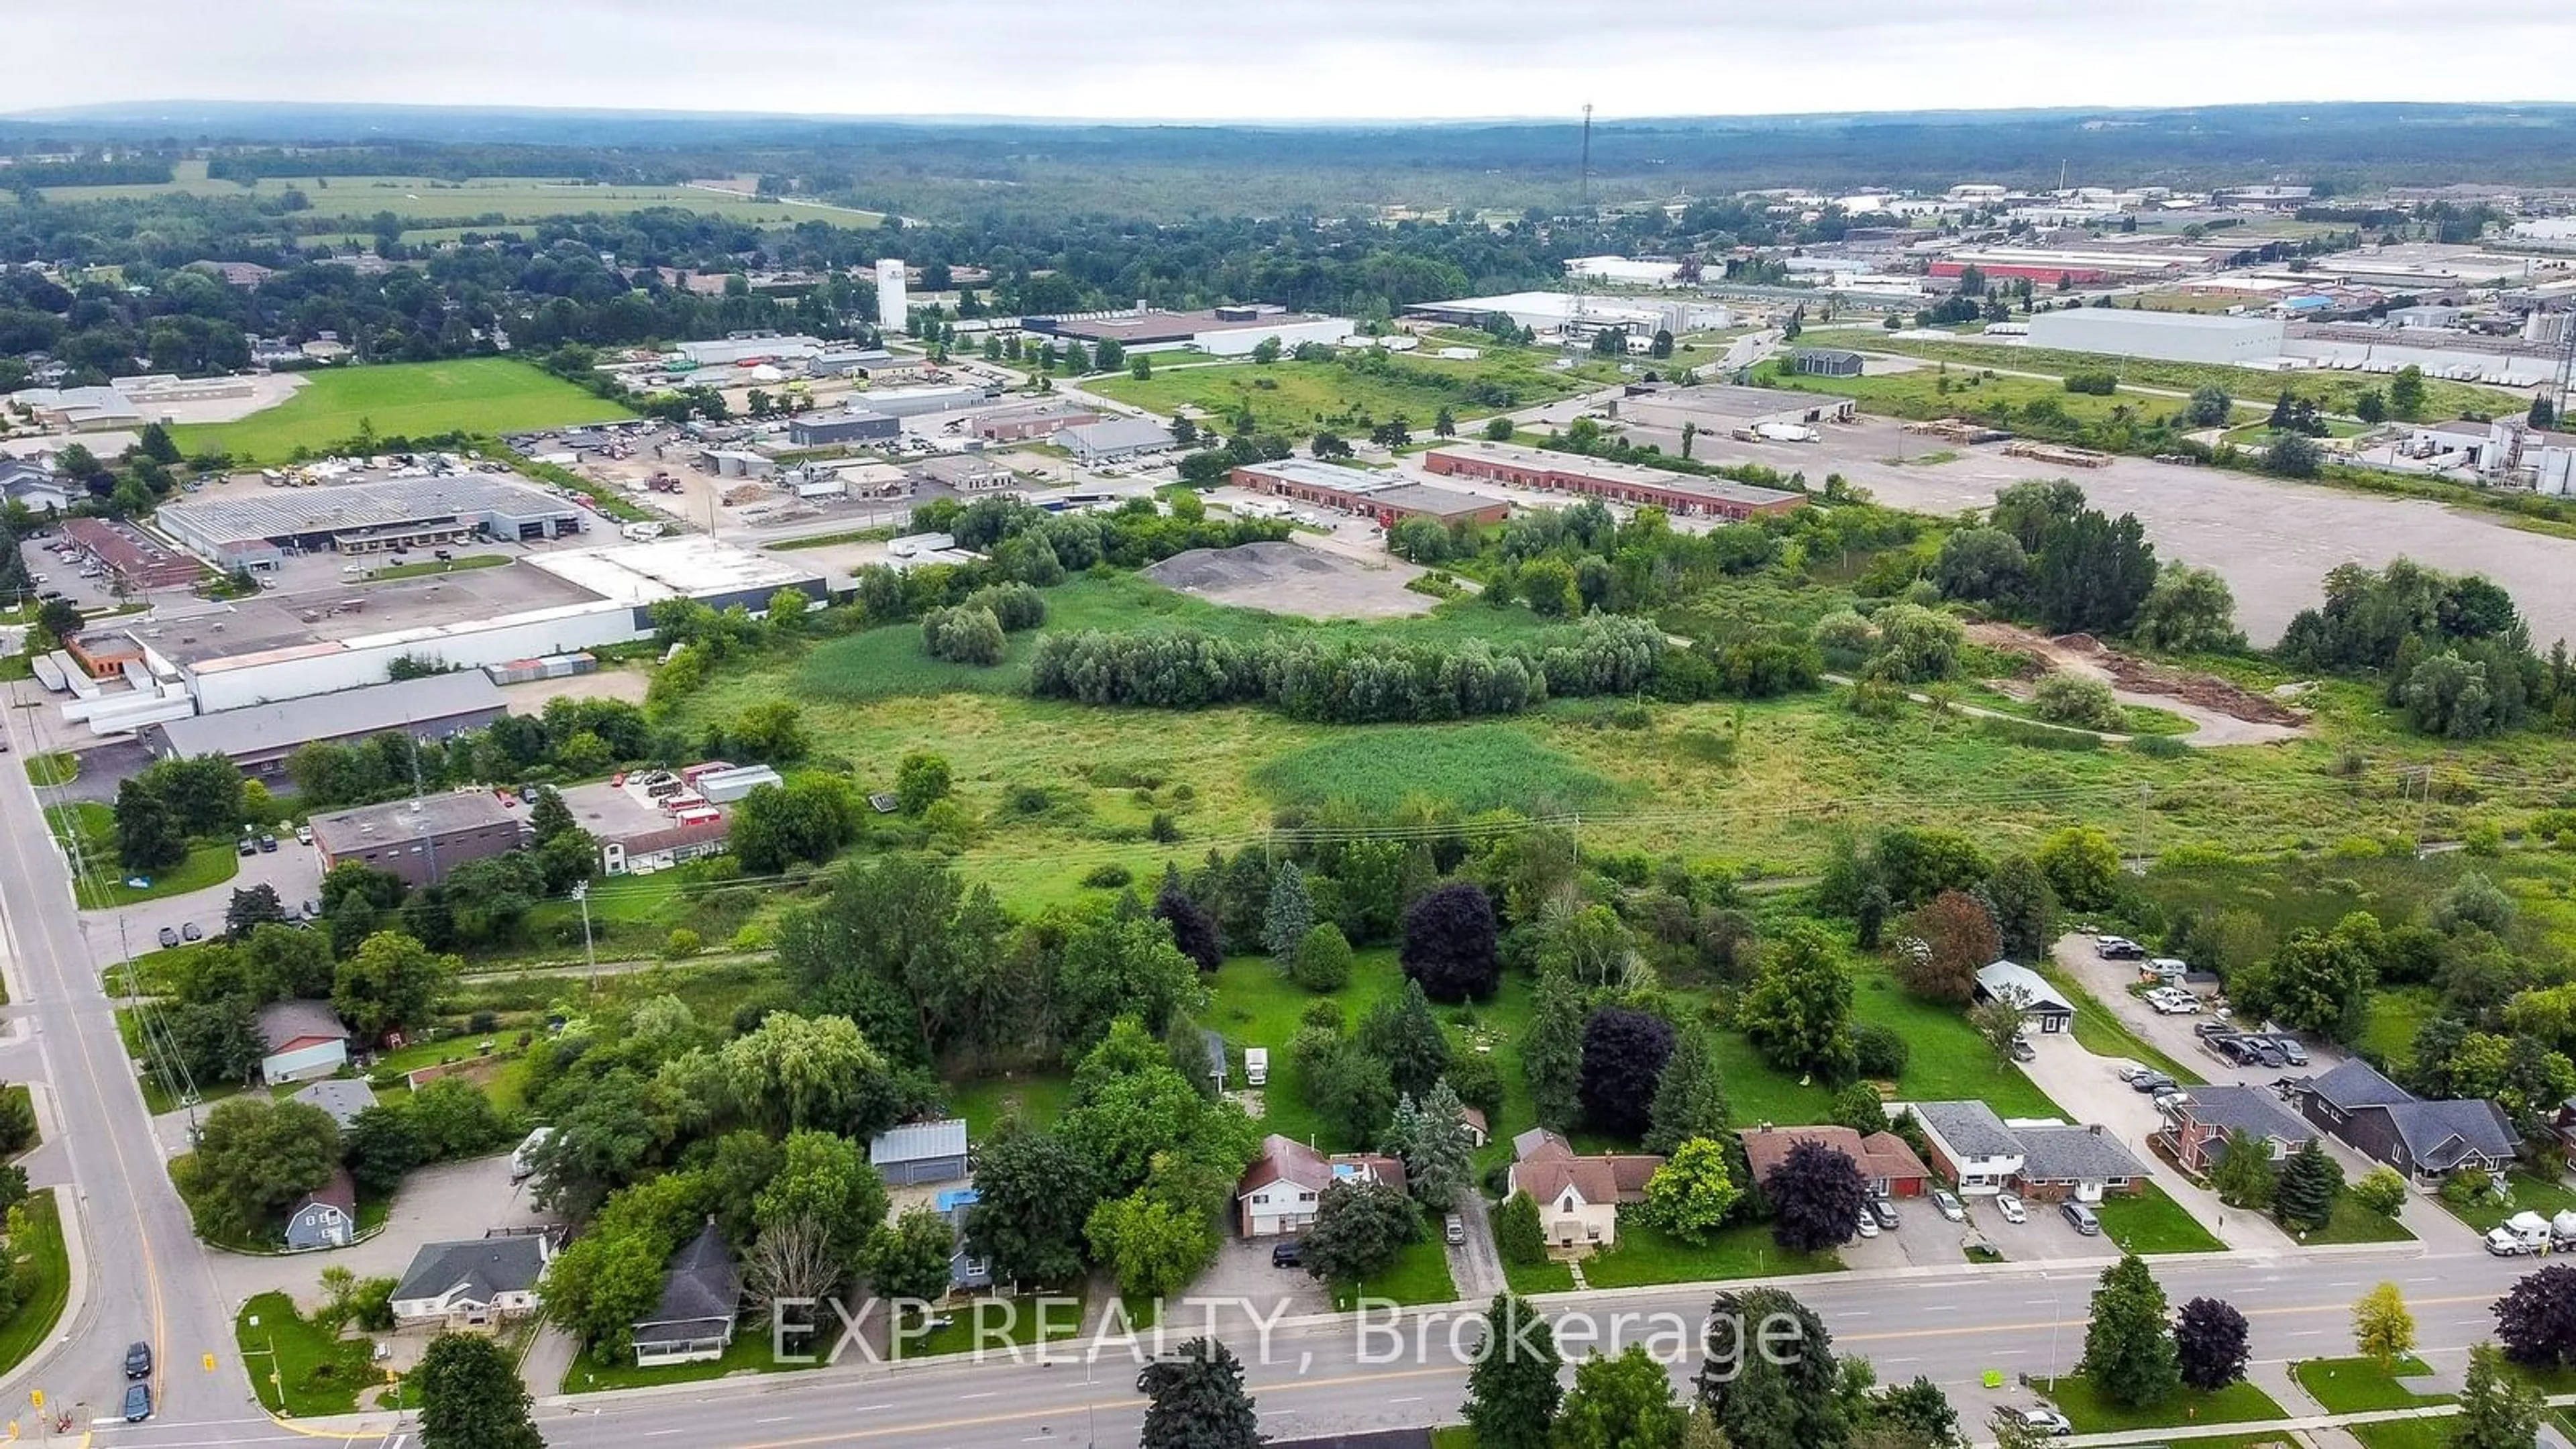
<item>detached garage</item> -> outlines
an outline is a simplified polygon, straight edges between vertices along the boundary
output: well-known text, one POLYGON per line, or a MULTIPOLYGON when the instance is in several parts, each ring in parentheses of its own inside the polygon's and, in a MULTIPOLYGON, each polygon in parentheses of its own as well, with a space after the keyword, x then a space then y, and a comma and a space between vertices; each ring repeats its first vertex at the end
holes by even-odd
POLYGON ((967 1126, 962 1118, 900 1126, 877 1136, 870 1144, 869 1159, 888 1187, 966 1180, 969 1172, 969 1148, 967 1126))

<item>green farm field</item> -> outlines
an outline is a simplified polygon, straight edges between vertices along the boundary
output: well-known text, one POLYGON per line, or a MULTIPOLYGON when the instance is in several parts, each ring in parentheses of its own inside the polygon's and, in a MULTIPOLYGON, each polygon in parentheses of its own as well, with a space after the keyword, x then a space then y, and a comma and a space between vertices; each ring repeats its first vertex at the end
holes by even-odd
POLYGON ((234 422, 173 428, 174 439, 187 454, 221 450, 246 463, 273 464, 290 460, 298 448, 317 452, 356 435, 364 422, 379 436, 427 437, 455 431, 492 434, 632 417, 625 409, 522 362, 504 358, 468 358, 436 362, 374 365, 319 372, 284 402, 234 422))
POLYGON ((448 226, 497 215, 506 224, 585 214, 623 214, 662 206, 766 225, 789 226, 805 220, 826 220, 840 226, 874 226, 883 219, 879 214, 815 205, 763 200, 707 187, 608 185, 539 177, 483 177, 452 181, 415 176, 361 175, 314 178, 265 178, 251 185, 206 177, 203 161, 179 162, 170 183, 154 185, 108 185, 45 188, 43 195, 53 203, 97 202, 175 194, 275 199, 290 190, 301 191, 311 207, 294 215, 297 223, 323 232, 322 222, 349 221, 348 232, 372 236, 367 221, 381 212, 428 226, 448 226))
POLYGON ((1360 417, 1383 420, 1400 413, 1417 433, 1427 434, 1439 409, 1447 405, 1462 425, 1505 409, 1469 401, 1464 387, 1489 380, 1511 389, 1515 408, 1547 403, 1620 378, 1615 364, 1588 360, 1568 373, 1549 370, 1536 350, 1488 347, 1483 357, 1463 362, 1408 354, 1397 359, 1391 373, 1377 374, 1346 368, 1338 362, 1219 363, 1162 365, 1145 381, 1119 374, 1084 381, 1084 389, 1170 417, 1185 405, 1222 418, 1249 404, 1260 427, 1302 437, 1327 426, 1351 431, 1360 417), (1450 391, 1424 377, 1454 378, 1461 391, 1450 391))

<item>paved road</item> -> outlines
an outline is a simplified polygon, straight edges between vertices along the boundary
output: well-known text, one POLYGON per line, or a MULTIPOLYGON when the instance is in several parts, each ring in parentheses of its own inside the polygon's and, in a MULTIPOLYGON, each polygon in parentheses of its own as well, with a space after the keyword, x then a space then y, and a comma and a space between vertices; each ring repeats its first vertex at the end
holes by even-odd
MULTIPOLYGON (((80 1213, 88 1260, 79 1313, 55 1341, 7 1376, 11 1408, 33 1430, 27 1393, 42 1389, 49 1409, 71 1409, 77 1420, 117 1417, 126 1388, 120 1366, 126 1344, 146 1340, 156 1348, 156 1420, 139 1428, 114 1427, 118 1442, 139 1445, 290 1440, 255 1414, 230 1329, 231 1306, 223 1301, 177 1197, 72 903, 66 864, 55 850, 26 776, 11 757, 0 783, 0 949, 5 949, 13 1003, 32 1022, 33 1046, 13 1049, 15 1074, 32 1049, 36 1074, 51 1086, 60 1132, 51 1149, 63 1153, 76 1186, 64 1190, 65 1207, 80 1213)), ((50 710, 19 707, 44 696, 39 685, 11 684, 5 725, 16 751, 52 748, 60 742, 50 710)))

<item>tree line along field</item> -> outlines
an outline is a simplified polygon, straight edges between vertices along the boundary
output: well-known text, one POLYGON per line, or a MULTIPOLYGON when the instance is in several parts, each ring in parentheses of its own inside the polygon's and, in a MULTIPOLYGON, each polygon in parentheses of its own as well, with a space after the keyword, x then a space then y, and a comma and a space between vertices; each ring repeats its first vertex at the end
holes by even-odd
POLYGON ((230 423, 182 426, 172 429, 174 439, 187 455, 220 450, 247 464, 274 464, 288 461, 299 448, 317 453, 358 434, 365 423, 378 436, 430 437, 458 431, 488 435, 631 418, 627 409, 515 359, 493 357, 336 368, 309 373, 305 384, 279 404, 230 423))
POLYGON ((1428 434, 1436 414, 1446 406, 1460 421, 1554 401, 1619 379, 1616 365, 1586 359, 1580 367, 1562 372, 1546 369, 1536 351, 1494 347, 1487 343, 1486 355, 1467 362, 1402 354, 1385 374, 1351 368, 1338 361, 1255 363, 1159 363, 1147 380, 1117 374, 1083 381, 1086 390, 1169 417, 1188 407, 1224 419, 1249 405, 1259 428, 1303 439, 1319 429, 1366 433, 1354 420, 1361 415, 1379 422, 1401 414, 1416 434, 1428 434), (1467 389, 1477 383, 1496 383, 1511 390, 1509 405, 1471 401, 1467 389), (1423 378, 1452 379, 1455 392, 1423 378))
MULTIPOLYGON (((44 198, 58 204, 145 198, 173 194, 274 200, 290 190, 303 193, 311 207, 289 215, 297 225, 341 217, 362 224, 382 211, 407 221, 451 223, 496 213, 511 223, 590 213, 619 214, 666 206, 735 220, 784 226, 821 218, 843 226, 876 226, 879 214, 760 199, 712 188, 677 186, 606 185, 528 177, 479 177, 459 182, 414 176, 267 177, 250 184, 207 177, 203 160, 177 162, 172 182, 160 184, 45 187, 44 198)), ((0 204, 16 205, 14 196, 0 195, 0 204)))

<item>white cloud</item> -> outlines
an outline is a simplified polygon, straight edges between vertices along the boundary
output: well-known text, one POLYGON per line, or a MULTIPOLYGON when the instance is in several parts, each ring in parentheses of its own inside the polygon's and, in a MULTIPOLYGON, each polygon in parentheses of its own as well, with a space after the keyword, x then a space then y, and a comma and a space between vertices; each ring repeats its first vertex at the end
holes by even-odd
MULTIPOLYGON (((2540 64, 2505 74, 2487 63, 2422 64, 2434 13, 2390 0, 2162 0, 2118 6, 2025 0, 1838 0, 1822 6, 1669 0, 1458 3, 1454 0, 1134 0, 757 7, 663 0, 130 0, 101 7, 47 5, 10 19, 0 57, 0 105, 26 109, 157 99, 354 102, 890 115, 1257 119, 1567 115, 1588 100, 1603 117, 1834 110, 2086 105, 2184 105, 2283 100, 2576 100, 2576 72, 2540 64)), ((2474 54, 2487 58, 2565 54, 2576 30, 2564 0, 2491 0, 2478 8, 2474 54)))

